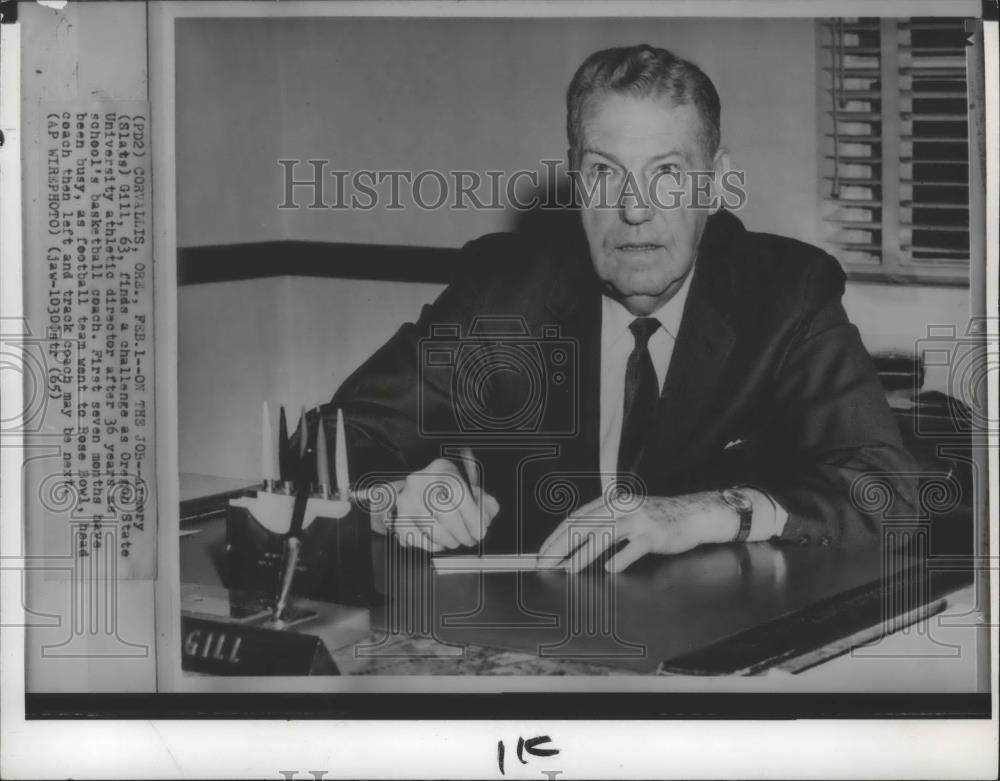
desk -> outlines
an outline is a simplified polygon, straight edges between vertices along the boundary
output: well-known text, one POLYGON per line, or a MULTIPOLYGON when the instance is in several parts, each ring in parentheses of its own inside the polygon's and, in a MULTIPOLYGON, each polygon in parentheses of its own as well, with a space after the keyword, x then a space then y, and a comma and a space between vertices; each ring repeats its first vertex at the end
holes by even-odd
MULTIPOLYGON (((602 576, 574 578, 564 573, 434 574, 421 564, 422 553, 403 551, 398 577, 385 588, 389 593, 433 595, 418 605, 432 604, 430 611, 410 610, 376 608, 372 612, 373 632, 360 656, 354 648, 334 654, 343 672, 359 674, 614 675, 661 672, 714 673, 712 649, 765 645, 772 630, 785 632, 785 646, 805 643, 825 633, 842 645, 828 650, 827 657, 846 651, 844 637, 866 628, 856 612, 876 610, 868 628, 879 623, 881 576, 885 564, 879 551, 848 551, 819 547, 763 545, 708 546, 674 558, 648 557, 609 585, 602 576), (860 625, 830 618, 860 619, 860 625)), ((183 525, 194 533, 181 539, 181 582, 223 586, 226 522, 218 515, 183 525)), ((965 585, 961 577, 942 584, 940 578, 929 578, 937 606, 942 607, 942 591, 954 594, 965 585)), ((385 582, 385 546, 378 537, 374 553, 377 584, 385 582)), ((883 660, 924 653, 898 641, 884 656, 883 660)), ((772 653, 768 665, 792 670, 799 649, 784 660, 772 653)), ((960 678, 968 685, 967 669, 960 678)))
MULTIPOLYGON (((363 642, 378 647, 377 653, 359 660, 352 648, 337 650, 332 654, 342 672, 357 675, 603 675, 629 673, 610 665, 592 662, 538 658, 535 654, 473 644, 462 647, 441 642, 433 638, 397 633, 386 636, 384 611, 376 610, 372 623, 378 628, 363 642)), ((185 502, 184 522, 181 529, 180 554, 180 577, 182 583, 218 587, 225 585, 225 518, 221 513, 204 511, 192 515, 191 506, 205 508, 204 496, 182 490, 185 502)), ((252 484, 246 481, 215 481, 198 475, 197 484, 212 491, 208 495, 218 500, 228 491, 239 493, 252 484)), ((374 557, 377 563, 383 561, 384 547, 376 542, 374 557)))

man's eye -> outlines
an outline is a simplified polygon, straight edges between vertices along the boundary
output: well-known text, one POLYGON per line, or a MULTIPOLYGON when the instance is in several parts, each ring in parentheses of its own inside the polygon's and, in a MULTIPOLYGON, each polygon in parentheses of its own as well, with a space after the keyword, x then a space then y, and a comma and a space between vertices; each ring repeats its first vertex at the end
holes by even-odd
POLYGON ((602 163, 594 163, 591 167, 592 174, 606 175, 611 173, 612 169, 609 165, 602 163))
POLYGON ((665 164, 657 167, 657 172, 662 175, 676 175, 680 173, 680 169, 677 165, 673 164, 665 164))

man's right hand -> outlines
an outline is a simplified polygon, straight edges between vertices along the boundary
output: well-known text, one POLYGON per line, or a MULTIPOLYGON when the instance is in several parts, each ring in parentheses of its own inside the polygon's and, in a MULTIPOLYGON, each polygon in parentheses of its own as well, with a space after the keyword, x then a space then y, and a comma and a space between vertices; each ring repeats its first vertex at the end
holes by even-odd
POLYGON ((400 544, 420 547, 430 552, 476 545, 485 535, 490 523, 500 510, 498 501, 480 488, 470 488, 455 464, 447 459, 437 459, 424 468, 409 475, 404 482, 396 499, 394 518, 389 525, 399 539, 400 544))

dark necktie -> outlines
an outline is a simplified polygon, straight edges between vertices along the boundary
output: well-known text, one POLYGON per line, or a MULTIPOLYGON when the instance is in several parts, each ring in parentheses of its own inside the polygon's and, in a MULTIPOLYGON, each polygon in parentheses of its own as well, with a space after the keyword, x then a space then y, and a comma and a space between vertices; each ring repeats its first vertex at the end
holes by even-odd
POLYGON ((661 325, 656 318, 638 318, 628 325, 635 339, 635 346, 628 359, 625 375, 625 388, 623 422, 618 457, 618 472, 634 471, 643 447, 645 436, 651 427, 654 419, 659 398, 659 388, 656 374, 648 348, 648 340, 661 325))

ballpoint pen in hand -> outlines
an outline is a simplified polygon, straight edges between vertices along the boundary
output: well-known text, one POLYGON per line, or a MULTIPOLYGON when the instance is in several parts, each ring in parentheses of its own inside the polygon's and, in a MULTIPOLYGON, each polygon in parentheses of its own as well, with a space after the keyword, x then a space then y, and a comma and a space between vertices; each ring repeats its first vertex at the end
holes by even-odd
POLYGON ((479 503, 481 499, 481 488, 479 479, 478 468, 473 454, 471 448, 466 446, 462 449, 460 457, 474 500, 479 503))

